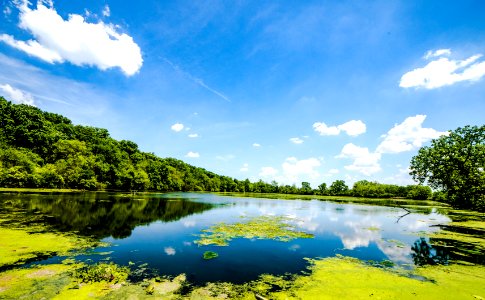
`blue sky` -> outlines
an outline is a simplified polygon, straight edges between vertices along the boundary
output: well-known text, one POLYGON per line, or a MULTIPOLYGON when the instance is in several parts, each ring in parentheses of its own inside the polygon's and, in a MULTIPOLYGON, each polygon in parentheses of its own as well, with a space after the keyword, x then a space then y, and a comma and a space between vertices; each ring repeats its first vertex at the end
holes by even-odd
POLYGON ((164 157, 174 157, 218 173, 241 179, 276 181, 287 184, 309 181, 315 188, 319 183, 343 179, 349 184, 361 179, 400 184, 411 184, 407 168, 412 157, 420 147, 449 130, 466 125, 483 125, 485 117, 485 2, 481 1, 149 1, 49 1, 31 2, 2 0, 0 16, 0 95, 18 103, 25 103, 70 117, 74 123, 107 128, 114 138, 133 140, 143 150, 164 157))

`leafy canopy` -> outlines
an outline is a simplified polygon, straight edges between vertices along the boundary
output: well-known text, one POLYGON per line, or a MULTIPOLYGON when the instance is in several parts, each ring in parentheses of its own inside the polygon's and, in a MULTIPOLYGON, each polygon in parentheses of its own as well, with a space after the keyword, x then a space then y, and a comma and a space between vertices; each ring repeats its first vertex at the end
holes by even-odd
POLYGON ((447 199, 452 206, 459 208, 466 208, 485 211, 485 125, 479 126, 466 126, 449 132, 448 136, 443 136, 432 141, 431 146, 421 148, 416 156, 412 157, 410 168, 413 179, 421 183, 427 182, 433 188, 444 191, 447 195, 447 199))

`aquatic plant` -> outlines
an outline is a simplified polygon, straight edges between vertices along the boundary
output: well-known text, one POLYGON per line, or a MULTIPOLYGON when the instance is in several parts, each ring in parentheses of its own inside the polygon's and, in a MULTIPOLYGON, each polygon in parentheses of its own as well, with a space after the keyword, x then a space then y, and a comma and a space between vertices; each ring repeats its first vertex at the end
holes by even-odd
POLYGON ((230 241, 235 238, 258 239, 270 239, 285 242, 287 242, 297 238, 311 238, 315 237, 311 234, 296 230, 296 226, 290 223, 293 219, 283 216, 261 216, 251 218, 244 222, 230 224, 222 223, 217 224, 207 229, 202 230, 203 233, 199 235, 199 239, 194 241, 197 245, 207 245, 228 246, 229 242, 230 241))
POLYGON ((205 253, 204 251, 203 258, 206 260, 208 260, 216 258, 219 256, 218 253, 211 251, 206 251, 205 253))
POLYGON ((119 266, 111 262, 112 263, 100 263, 92 265, 84 266, 74 271, 73 277, 84 283, 97 282, 102 282, 102 281, 115 283, 122 282, 126 281, 130 272, 130 268, 126 267, 119 266))

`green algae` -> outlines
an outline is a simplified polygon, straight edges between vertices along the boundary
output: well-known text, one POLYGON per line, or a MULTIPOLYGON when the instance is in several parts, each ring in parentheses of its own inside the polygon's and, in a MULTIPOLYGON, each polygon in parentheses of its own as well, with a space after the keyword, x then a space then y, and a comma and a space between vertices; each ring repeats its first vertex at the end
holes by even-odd
POLYGON ((99 282, 108 282, 117 283, 126 281, 130 273, 130 269, 127 267, 122 267, 115 264, 111 262, 112 263, 100 263, 92 265, 85 266, 76 270, 73 275, 73 277, 84 283, 99 282))
POLYGON ((20 229, 0 228, 0 266, 18 264, 41 257, 56 255, 65 255, 75 249, 85 248, 91 246, 87 240, 74 235, 51 232, 37 233, 32 233, 24 229, 20 229))
POLYGON ((228 246, 230 241, 235 238, 258 239, 270 239, 278 241, 287 242, 299 238, 313 238, 313 235, 305 232, 297 231, 295 226, 289 223, 293 220, 292 219, 284 216, 261 216, 250 218, 245 222, 235 223, 232 224, 220 223, 201 231, 205 233, 198 235, 200 239, 193 241, 200 246, 207 245, 228 246))
POLYGON ((213 251, 205 251, 203 255, 203 259, 208 260, 216 258, 219 256, 218 253, 217 253, 213 251))

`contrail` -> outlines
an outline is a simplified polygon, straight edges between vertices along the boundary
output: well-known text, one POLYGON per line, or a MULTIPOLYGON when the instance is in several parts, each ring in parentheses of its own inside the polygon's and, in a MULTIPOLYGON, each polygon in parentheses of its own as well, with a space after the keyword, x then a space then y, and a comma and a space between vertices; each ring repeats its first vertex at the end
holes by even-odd
POLYGON ((212 88, 205 84, 203 80, 193 76, 189 73, 183 70, 178 66, 173 63, 167 59, 166 58, 162 58, 165 62, 169 64, 175 71, 179 72, 196 84, 205 89, 225 100, 229 102, 231 102, 231 100, 226 96, 222 93, 212 88))

